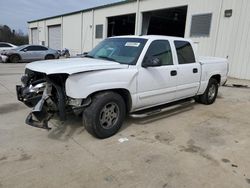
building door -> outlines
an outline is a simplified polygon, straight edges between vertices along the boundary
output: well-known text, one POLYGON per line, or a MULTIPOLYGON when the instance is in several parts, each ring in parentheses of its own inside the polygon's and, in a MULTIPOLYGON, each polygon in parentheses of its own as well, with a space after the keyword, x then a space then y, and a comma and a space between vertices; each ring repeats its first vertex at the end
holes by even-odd
POLYGON ((124 35, 134 35, 135 33, 135 19, 136 15, 134 14, 129 14, 127 15, 118 16, 110 17, 108 19, 108 31, 107 35, 108 37, 124 35))
POLYGON ((184 37, 185 33, 186 22, 187 12, 187 6, 182 6, 184 7, 177 7, 165 9, 151 11, 149 12, 144 12, 143 15, 142 31, 142 35, 162 35, 173 36, 184 37))
POLYGON ((48 29, 48 44, 49 48, 56 49, 56 50, 60 50, 61 48, 61 25, 57 25, 53 26, 49 26, 48 29))
POLYGON ((38 29, 36 28, 32 28, 31 31, 31 43, 34 45, 38 45, 39 44, 38 33, 38 29))

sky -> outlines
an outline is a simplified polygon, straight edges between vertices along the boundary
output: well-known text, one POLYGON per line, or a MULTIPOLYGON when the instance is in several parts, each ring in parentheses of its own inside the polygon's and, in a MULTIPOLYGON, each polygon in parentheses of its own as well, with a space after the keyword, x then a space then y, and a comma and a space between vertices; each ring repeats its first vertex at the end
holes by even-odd
POLYGON ((8 25, 11 29, 15 29, 17 32, 20 30, 27 35, 28 29, 27 21, 48 17, 80 10, 101 5, 117 2, 122 0, 0 0, 0 25, 8 25))

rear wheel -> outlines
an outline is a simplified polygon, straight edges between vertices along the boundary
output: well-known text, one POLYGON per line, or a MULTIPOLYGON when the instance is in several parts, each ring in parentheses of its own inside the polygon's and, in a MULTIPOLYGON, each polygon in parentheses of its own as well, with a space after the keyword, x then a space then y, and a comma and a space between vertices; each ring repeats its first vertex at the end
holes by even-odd
POLYGON ((195 97, 196 102, 208 105, 213 104, 215 102, 218 92, 218 90, 219 84, 217 80, 213 78, 212 77, 209 81, 206 91, 205 90, 204 94, 200 95, 195 97))
POLYGON ((11 55, 9 59, 11 63, 18 63, 20 61, 20 57, 18 55, 14 54, 15 55, 11 55))
POLYGON ((86 108, 84 112, 83 113, 83 123, 87 131, 94 136, 98 138, 107 138, 113 135, 118 132, 118 131, 121 127, 125 117, 125 104, 123 98, 118 94, 114 92, 104 92, 96 95, 92 98, 92 102, 90 106, 86 108))
POLYGON ((46 60, 51 59, 55 59, 55 56, 50 54, 48 56, 47 54, 45 58, 46 60))

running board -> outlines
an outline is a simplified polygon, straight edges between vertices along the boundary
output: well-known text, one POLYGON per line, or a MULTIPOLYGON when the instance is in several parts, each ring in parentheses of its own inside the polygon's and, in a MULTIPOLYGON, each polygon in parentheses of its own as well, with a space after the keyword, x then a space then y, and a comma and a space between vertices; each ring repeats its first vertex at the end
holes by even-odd
POLYGON ((193 98, 189 99, 186 99, 175 102, 174 102, 167 104, 156 107, 151 108, 144 110, 138 111, 130 114, 129 116, 133 118, 145 118, 150 116, 155 115, 168 111, 176 109, 180 107, 183 107, 194 103, 194 102, 193 98))

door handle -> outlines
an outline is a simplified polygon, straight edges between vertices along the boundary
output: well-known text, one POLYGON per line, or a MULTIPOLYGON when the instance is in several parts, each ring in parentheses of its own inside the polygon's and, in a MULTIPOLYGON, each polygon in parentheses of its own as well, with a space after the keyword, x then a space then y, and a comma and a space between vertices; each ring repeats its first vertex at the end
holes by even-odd
POLYGON ((173 70, 170 72, 171 76, 176 76, 177 75, 177 71, 175 70, 173 70))
POLYGON ((193 73, 198 73, 198 69, 197 68, 193 68, 193 73))

